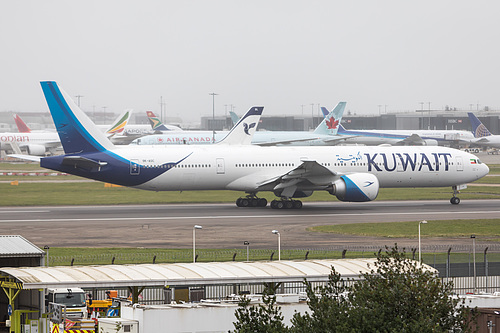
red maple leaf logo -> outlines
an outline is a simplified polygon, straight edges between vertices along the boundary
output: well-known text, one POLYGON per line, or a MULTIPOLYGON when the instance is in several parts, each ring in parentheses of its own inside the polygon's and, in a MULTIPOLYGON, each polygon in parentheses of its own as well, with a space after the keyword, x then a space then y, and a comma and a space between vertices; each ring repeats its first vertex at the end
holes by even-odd
POLYGON ((326 124, 328 129, 336 129, 338 127, 339 121, 332 117, 328 120, 326 120, 326 124))

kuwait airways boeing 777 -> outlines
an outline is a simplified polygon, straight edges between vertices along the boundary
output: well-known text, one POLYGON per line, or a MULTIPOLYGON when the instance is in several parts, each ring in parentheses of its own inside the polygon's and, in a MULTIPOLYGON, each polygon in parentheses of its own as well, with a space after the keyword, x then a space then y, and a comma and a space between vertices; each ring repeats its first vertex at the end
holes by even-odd
POLYGON ((311 195, 315 191, 326 191, 343 201, 361 202, 375 200, 381 187, 436 187, 451 186, 454 191, 452 204, 460 203, 456 193, 467 184, 488 174, 489 168, 472 154, 444 147, 363 147, 315 146, 279 147, 261 147, 249 144, 264 107, 252 107, 219 144, 200 146, 193 145, 153 146, 114 146, 55 82, 41 82, 42 88, 66 154, 41 158, 39 163, 43 167, 101 181, 152 191, 221 190, 245 191, 248 195, 237 200, 237 206, 267 206, 267 200, 256 196, 258 192, 271 191, 279 198, 271 203, 271 208, 302 208, 301 201, 293 199, 311 195))

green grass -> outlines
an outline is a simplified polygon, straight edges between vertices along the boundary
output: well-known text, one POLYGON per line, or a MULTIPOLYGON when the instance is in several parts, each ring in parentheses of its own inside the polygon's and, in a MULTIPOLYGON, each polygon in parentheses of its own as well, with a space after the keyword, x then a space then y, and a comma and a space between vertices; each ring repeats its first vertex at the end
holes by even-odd
MULTIPOLYGON (((453 238, 468 237, 473 233, 483 239, 488 238, 489 241, 498 241, 500 238, 500 219, 475 219, 471 220, 433 220, 421 226, 421 238, 432 237, 440 237, 453 238)), ((352 235, 394 238, 414 238, 418 237, 418 225, 419 221, 413 221, 409 222, 364 223, 328 225, 307 228, 308 231, 352 235)))

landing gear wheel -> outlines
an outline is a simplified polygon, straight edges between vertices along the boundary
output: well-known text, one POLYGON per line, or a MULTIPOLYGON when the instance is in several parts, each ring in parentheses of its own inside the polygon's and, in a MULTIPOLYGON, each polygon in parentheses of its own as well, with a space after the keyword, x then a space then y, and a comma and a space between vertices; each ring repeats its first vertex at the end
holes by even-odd
POLYGON ((258 201, 258 207, 266 207, 267 205, 267 199, 263 198, 259 198, 258 201))
POLYGON ((301 209, 303 205, 301 201, 299 200, 294 200, 293 203, 293 208, 296 209, 301 209))
POLYGON ((454 205, 458 205, 460 202, 460 198, 456 197, 452 197, 450 200, 450 203, 454 205))
POLYGON ((241 203, 241 207, 248 207, 250 204, 250 200, 246 198, 241 198, 240 205, 241 203))
POLYGON ((275 206, 276 209, 283 209, 284 207, 284 202, 282 201, 276 201, 275 206))
POLYGON ((284 202, 284 207, 285 209, 289 209, 293 208, 293 202, 291 201, 284 201, 283 204, 284 202))

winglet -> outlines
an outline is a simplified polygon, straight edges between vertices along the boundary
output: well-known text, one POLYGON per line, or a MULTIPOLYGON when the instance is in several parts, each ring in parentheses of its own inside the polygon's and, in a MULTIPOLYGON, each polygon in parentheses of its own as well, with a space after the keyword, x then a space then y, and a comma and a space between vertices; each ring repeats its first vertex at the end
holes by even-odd
POLYGON ((67 154, 72 153, 91 152, 104 151, 114 148, 113 144, 108 140, 103 132, 99 130, 86 114, 77 106, 68 94, 58 87, 57 83, 52 81, 42 81, 41 85, 48 106, 65 152, 67 154))
POLYGON ((491 133, 481 121, 472 113, 468 113, 468 116, 471 123, 472 128, 472 132, 475 138, 479 138, 493 135, 491 133))
POLYGON ((20 133, 31 133, 31 129, 29 127, 22 119, 19 115, 15 114, 13 114, 14 119, 20 133))
POLYGON ((319 134, 326 135, 337 135, 338 127, 341 121, 346 104, 346 102, 339 102, 335 108, 328 114, 318 126, 313 133, 319 134))
POLYGON ((250 108, 248 112, 237 122, 226 136, 218 143, 221 144, 244 145, 251 144, 252 139, 255 132, 261 116, 264 107, 254 107, 256 106, 250 108))

